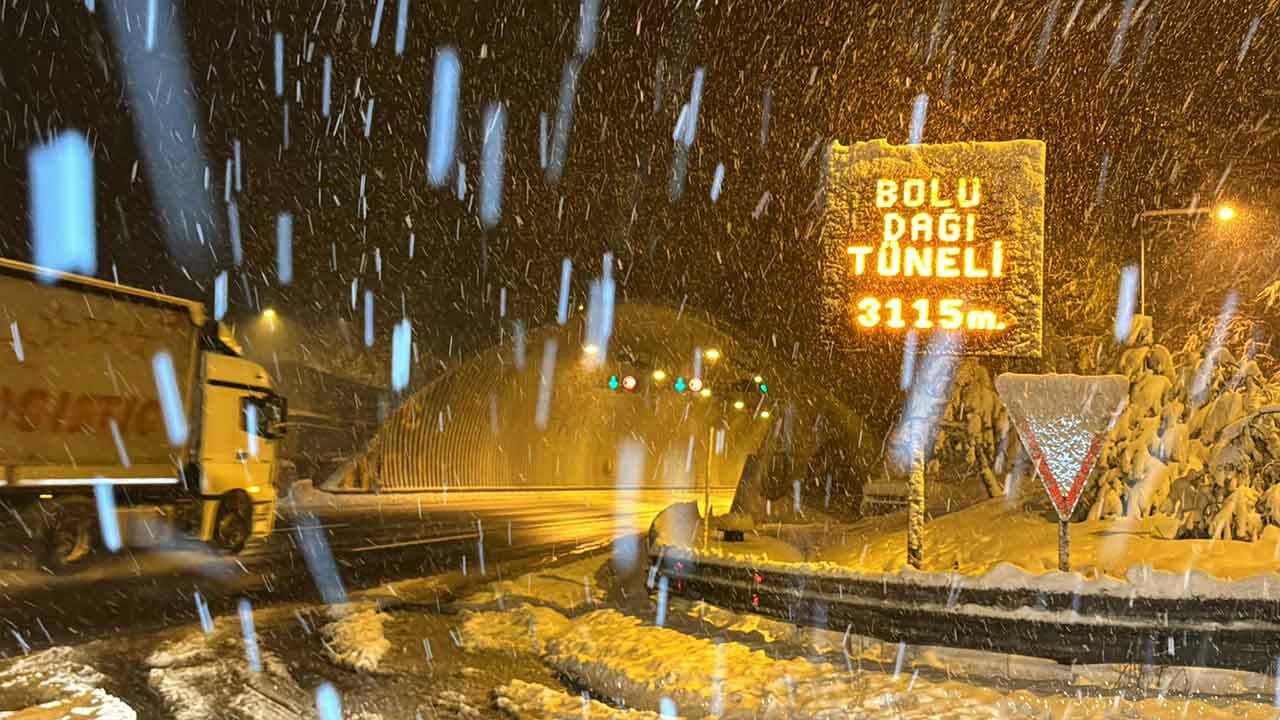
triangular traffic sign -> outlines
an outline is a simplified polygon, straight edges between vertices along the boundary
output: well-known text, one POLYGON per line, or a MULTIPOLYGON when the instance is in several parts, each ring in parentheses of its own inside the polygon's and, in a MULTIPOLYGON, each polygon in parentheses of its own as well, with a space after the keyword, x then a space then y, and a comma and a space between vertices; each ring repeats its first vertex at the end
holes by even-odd
POLYGON ((1107 434, 1128 400, 1129 380, 1123 375, 1084 376, 1064 374, 1040 375, 1005 373, 995 379, 995 387, 1062 521, 1069 519, 1098 457, 1107 434))

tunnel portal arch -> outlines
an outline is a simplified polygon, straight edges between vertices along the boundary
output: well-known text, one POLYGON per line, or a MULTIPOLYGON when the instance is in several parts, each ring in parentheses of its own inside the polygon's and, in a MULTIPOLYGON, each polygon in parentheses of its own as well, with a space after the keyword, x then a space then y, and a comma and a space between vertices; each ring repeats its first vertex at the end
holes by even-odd
POLYGON ((749 455, 778 451, 809 456, 838 447, 853 452, 854 437, 861 441, 859 420, 832 400, 819 385, 748 340, 693 314, 658 305, 624 302, 615 309, 613 334, 605 350, 584 346, 584 317, 513 335, 413 392, 383 424, 361 458, 337 479, 342 487, 386 492, 497 489, 548 490, 633 488, 686 490, 703 487, 710 466, 713 487, 734 488, 749 455), (674 390, 679 377, 686 382, 698 375, 711 395, 674 390), (610 388, 610 377, 636 377, 636 389, 610 388))

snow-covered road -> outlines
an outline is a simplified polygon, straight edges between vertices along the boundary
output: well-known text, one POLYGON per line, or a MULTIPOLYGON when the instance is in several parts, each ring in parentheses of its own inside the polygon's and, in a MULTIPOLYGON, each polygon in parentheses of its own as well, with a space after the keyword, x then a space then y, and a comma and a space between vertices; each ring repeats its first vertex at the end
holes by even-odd
POLYGON ((444 578, 422 578, 356 594, 346 606, 289 605, 253 607, 196 624, 38 652, 0 666, 0 717, 178 718, 182 720, 330 718, 336 701, 344 718, 363 720, 507 717, 533 720, 597 718, 1063 718, 1274 718, 1273 678, 1177 668, 1147 674, 1127 667, 1065 667, 1026 658, 880 643, 873 638, 810 630, 646 591, 646 568, 630 556, 599 552, 539 565, 520 575, 471 581, 449 588, 444 578), (77 703, 81 714, 36 714, 77 703), (437 602, 450 589, 457 600, 437 602))

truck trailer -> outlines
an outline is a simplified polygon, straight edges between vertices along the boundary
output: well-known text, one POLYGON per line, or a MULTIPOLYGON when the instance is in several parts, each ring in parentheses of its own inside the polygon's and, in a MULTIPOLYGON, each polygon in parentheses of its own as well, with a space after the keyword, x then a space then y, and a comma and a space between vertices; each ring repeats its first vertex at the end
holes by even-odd
POLYGON ((285 431, 287 406, 263 367, 240 356, 238 345, 222 323, 212 321, 201 303, 74 274, 56 272, 14 260, 0 259, 0 337, 7 336, 9 348, 0 347, 0 512, 3 544, 11 551, 30 555, 51 571, 67 570, 91 557, 102 539, 100 521, 114 523, 123 544, 154 544, 154 537, 194 539, 232 553, 272 533, 275 513, 276 448, 285 431))

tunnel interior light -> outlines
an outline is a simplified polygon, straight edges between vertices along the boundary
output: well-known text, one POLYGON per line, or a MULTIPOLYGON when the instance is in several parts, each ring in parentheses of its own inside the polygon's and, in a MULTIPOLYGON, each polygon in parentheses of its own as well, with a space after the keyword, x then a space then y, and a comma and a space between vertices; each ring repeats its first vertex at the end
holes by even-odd
POLYGON ((665 380, 667 376, 664 370, 660 369, 655 369, 652 374, 652 379, 657 382, 661 382, 665 380))
POLYGON ((738 400, 733 403, 734 410, 741 410, 745 408, 745 404, 742 400, 738 400))
POLYGON ((632 375, 624 375, 621 380, 621 384, 623 389, 629 392, 634 391, 638 385, 636 377, 632 375))
POLYGON ((712 393, 711 389, 709 387, 705 387, 700 391, 699 395, 704 398, 708 398, 711 397, 712 393))
POLYGON ((681 376, 678 376, 673 386, 673 387, 677 393, 684 393, 687 388, 688 390, 688 385, 685 379, 681 376))
POLYGON ((608 382, 608 387, 612 390, 618 390, 620 386, 620 381, 617 375, 610 375, 608 382))
POLYGON ((688 386, 691 392, 698 393, 704 388, 704 384, 701 378, 697 377, 693 377, 688 382, 688 386))

